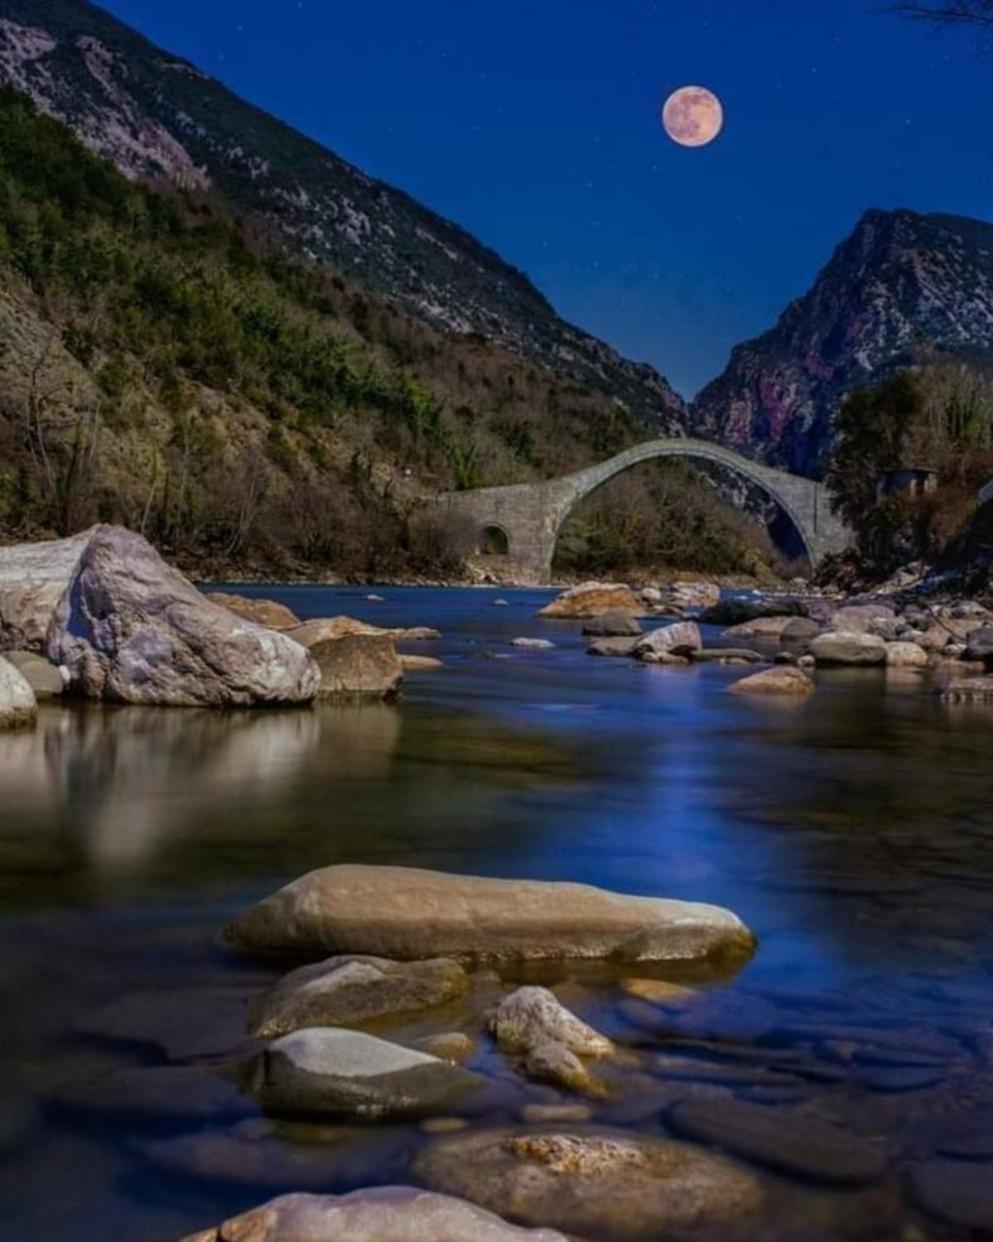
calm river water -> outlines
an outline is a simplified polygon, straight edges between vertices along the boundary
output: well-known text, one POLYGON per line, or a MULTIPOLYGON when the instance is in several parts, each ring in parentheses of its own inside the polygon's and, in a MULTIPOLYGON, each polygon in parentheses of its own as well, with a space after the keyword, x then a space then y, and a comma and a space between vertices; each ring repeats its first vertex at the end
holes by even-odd
MULTIPOLYGON (((741 669, 652 667, 587 657, 578 624, 536 619, 548 592, 507 591, 501 608, 490 590, 383 589, 383 604, 354 588, 266 588, 305 617, 346 612, 383 625, 436 625, 444 638, 406 649, 444 658, 444 670, 410 675, 398 705, 237 714, 47 706, 36 734, 0 736, 0 1053, 0 1236, 7 1242, 170 1242, 284 1191, 403 1181, 411 1155, 430 1139, 412 1124, 360 1128, 272 1126, 246 1103, 243 1116, 188 1119, 122 1107, 81 1108, 77 1084, 107 1069, 222 1056, 234 1042, 244 997, 276 975, 224 952, 216 934, 233 913, 299 873, 335 861, 406 864, 477 873, 588 881, 619 890, 717 902, 735 909, 760 936, 759 952, 735 980, 714 988, 701 1012, 659 1009, 612 986, 567 982, 560 995, 622 1045, 671 1054, 672 1075, 658 1068, 658 1094, 618 1086, 598 1107, 598 1120, 662 1133, 677 1090, 702 1090, 776 1110, 799 1151, 806 1142, 805 1119, 835 1122, 857 1139, 885 1143, 890 1168, 863 1188, 820 1186, 815 1169, 782 1175, 775 1152, 742 1156, 769 1184, 769 1210, 746 1236, 776 1240, 968 1238, 990 1218, 993 1192, 993 712, 944 706, 919 673, 823 673, 807 702, 756 701, 726 693, 741 669), (508 644, 518 634, 553 638, 553 651, 523 651, 508 644)), ((508 1116, 521 1100, 508 1085, 508 1116)), ((484 1046, 479 1064, 497 1064, 484 1046)))

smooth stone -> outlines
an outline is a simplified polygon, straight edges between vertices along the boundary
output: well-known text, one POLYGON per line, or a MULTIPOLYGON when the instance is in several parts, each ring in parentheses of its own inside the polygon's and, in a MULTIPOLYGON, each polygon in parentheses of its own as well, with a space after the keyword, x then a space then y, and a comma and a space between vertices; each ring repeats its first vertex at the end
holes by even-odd
POLYGON ((66 688, 69 673, 50 663, 47 659, 33 652, 21 651, 8 651, 2 653, 4 659, 17 668, 33 691, 37 700, 61 697, 66 688))
POLYGON ((521 649, 542 650, 546 650, 554 648, 556 644, 549 640, 537 638, 523 637, 519 637, 512 640, 510 645, 521 649))
POLYGON ((818 666, 877 666, 885 664, 887 644, 883 639, 869 633, 849 631, 829 631, 814 639, 811 644, 811 653, 818 666))
POLYGON ((642 607, 636 595, 626 584, 587 582, 566 590, 550 603, 541 609, 538 615, 547 618, 566 618, 583 619, 596 617, 608 611, 618 609, 639 614, 642 607))
POLYGON ((843 1129, 793 1111, 739 1101, 688 1099, 677 1104, 670 1115, 670 1123, 677 1132, 698 1142, 714 1145, 746 1158, 801 1178, 847 1185, 870 1184, 882 1177, 890 1163, 888 1153, 880 1146, 843 1129))
POLYGON ((803 617, 793 617, 787 626, 785 626, 780 635, 781 641, 792 643, 808 641, 818 636, 823 628, 815 619, 803 617))
POLYGON ((423 961, 399 962, 377 957, 339 956, 291 972, 268 993, 254 1003, 250 1012, 250 1033, 257 1038, 271 1039, 305 1027, 349 1025, 389 1015, 407 1013, 438 1005, 458 997, 468 989, 469 979, 461 964, 442 958, 423 961))
POLYGON ((48 629, 47 654, 54 663, 68 667, 72 689, 88 698, 148 705, 224 707, 312 702, 319 688, 320 672, 309 653, 285 635, 245 621, 205 598, 184 576, 167 564, 143 537, 120 526, 97 526, 90 531, 48 629))
POLYGON ((606 657, 632 657, 635 648, 640 640, 636 637, 615 637, 597 639, 587 647, 587 655, 606 657))
POLYGON ((582 628, 582 635, 597 637, 620 637, 641 635, 643 631, 636 615, 624 609, 611 609, 586 622, 582 628))
POLYGON ((469 1123, 465 1118, 457 1117, 430 1117, 421 1122, 418 1127, 421 1132, 427 1134, 441 1134, 458 1132, 468 1128, 469 1123))
POLYGON ((256 1111, 252 1101, 240 1093, 235 1085, 218 1075, 200 1067, 181 1065, 125 1068, 82 1082, 63 1086, 52 1097, 57 1104, 70 1109, 152 1123, 169 1122, 204 1122, 236 1117, 256 1111))
POLYGON ((0 657, 0 730, 11 730, 35 727, 37 719, 37 703, 34 692, 22 672, 6 660, 0 657))
POLYGON ((320 670, 320 683, 318 695, 321 699, 336 698, 354 698, 391 699, 396 695, 403 676, 403 668, 397 655, 393 639, 386 635, 354 634, 335 639, 326 639, 312 645, 308 651, 320 670))
POLYGON ((586 1092, 594 1087, 588 1070, 576 1054, 563 1044, 555 1041, 549 1041, 532 1047, 526 1053, 523 1064, 525 1074, 534 1081, 551 1083, 575 1092, 586 1092))
POLYGON ((271 1043, 257 1059, 250 1077, 250 1086, 266 1109, 307 1114, 345 1114, 373 1117, 434 1111, 482 1082, 478 1076, 439 1058, 357 1031, 331 1027, 315 1027, 295 1031, 271 1043))
POLYGON ((919 1206, 934 1216, 969 1229, 987 1231, 993 1230, 993 1163, 943 1159, 926 1161, 912 1168, 908 1177, 909 1192, 919 1206))
POLYGON ((887 642, 886 649, 886 663, 888 667, 906 668, 911 667, 925 667, 928 663, 928 653, 916 643, 903 641, 887 642))
POLYGON ((556 1103, 552 1104, 530 1103, 520 1108, 519 1117, 523 1122, 534 1125, 588 1124, 593 1117, 593 1107, 584 1103, 556 1103))
POLYGON ((526 1224, 547 1226, 584 1237, 609 1237, 614 1242, 654 1242, 674 1230, 712 1226, 724 1221, 737 1221, 762 1206, 764 1195, 755 1176, 723 1157, 667 1138, 640 1135, 630 1131, 580 1126, 533 1131, 506 1129, 467 1133, 440 1139, 417 1157, 412 1168, 417 1179, 436 1189, 467 1198, 493 1211, 503 1212, 526 1224))
POLYGON ((439 956, 494 963, 587 958, 623 962, 701 960, 740 962, 752 954, 755 938, 734 913, 716 906, 623 894, 580 884, 465 876, 405 867, 337 865, 308 873, 242 914, 223 933, 229 943, 247 950, 308 955, 352 952, 409 961, 439 956))
POLYGON ((398 657, 403 673, 435 670, 444 667, 441 659, 428 656, 399 653, 398 657))
POLYGON ((760 671, 733 683, 730 687, 731 691, 738 694, 772 695, 781 696, 804 697, 813 692, 814 684, 801 669, 783 665, 760 671))
POLYGON ((972 661, 988 661, 993 659, 993 627, 985 626, 975 630, 969 634, 964 653, 966 659, 972 661))
POLYGON ((699 995, 699 990, 685 985, 651 978, 626 978, 621 981, 622 990, 631 995, 655 1004, 666 1005, 684 1005, 699 995))
POLYGON ((595 1058, 609 1056, 613 1051, 612 1043, 568 1010, 547 987, 523 986, 500 1001, 491 1022, 491 1030, 503 1051, 526 1052, 549 1042, 559 1043, 575 1054, 595 1058))
POLYGON ((693 621, 682 621, 660 627, 650 632, 637 642, 633 650, 634 658, 648 662, 670 656, 686 656, 701 649, 703 645, 699 626, 693 621))
POLYGON ((391 1186, 358 1190, 342 1196, 297 1194, 284 1196, 219 1226, 188 1237, 184 1242, 469 1242, 567 1242, 563 1235, 552 1230, 519 1228, 489 1212, 456 1198, 409 1187, 391 1186))
POLYGON ((237 594, 217 591, 206 594, 206 598, 212 602, 226 608, 241 618, 277 631, 292 629, 301 625, 301 620, 288 607, 273 600, 247 597, 237 594))

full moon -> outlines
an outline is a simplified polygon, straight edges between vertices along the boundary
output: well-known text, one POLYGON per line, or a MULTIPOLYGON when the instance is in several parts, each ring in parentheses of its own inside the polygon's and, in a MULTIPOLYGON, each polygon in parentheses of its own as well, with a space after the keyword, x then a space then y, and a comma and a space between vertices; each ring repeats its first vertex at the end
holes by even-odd
POLYGON ((666 100, 662 110, 662 123, 666 132, 673 141, 685 147, 701 147, 713 141, 721 131, 723 124, 723 109, 720 101, 714 93, 702 86, 687 85, 676 90, 666 100))

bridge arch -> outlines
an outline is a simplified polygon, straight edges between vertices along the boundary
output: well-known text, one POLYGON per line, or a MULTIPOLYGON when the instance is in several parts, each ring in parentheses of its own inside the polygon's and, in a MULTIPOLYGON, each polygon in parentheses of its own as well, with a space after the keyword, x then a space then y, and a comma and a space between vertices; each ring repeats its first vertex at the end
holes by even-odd
POLYGON ((438 499, 452 515, 471 522, 477 531, 477 543, 485 528, 498 528, 508 536, 508 561, 537 582, 548 581, 558 534, 574 508, 587 496, 620 473, 645 462, 670 457, 704 461, 723 466, 761 488, 791 519, 814 565, 828 553, 842 550, 851 543, 851 532, 833 512, 828 491, 822 483, 767 467, 715 443, 687 438, 663 438, 637 445, 603 462, 555 480, 445 494, 438 499))

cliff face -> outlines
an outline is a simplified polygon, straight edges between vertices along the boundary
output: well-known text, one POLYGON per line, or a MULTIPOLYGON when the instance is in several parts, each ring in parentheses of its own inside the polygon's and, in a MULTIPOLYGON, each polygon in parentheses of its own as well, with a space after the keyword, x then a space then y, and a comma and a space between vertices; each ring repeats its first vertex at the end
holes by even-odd
POLYGON ((961 217, 870 210, 834 253, 808 293, 791 304, 769 332, 734 349, 725 372, 702 391, 692 410, 696 433, 712 437, 745 453, 802 474, 820 476, 833 442, 833 421, 844 393, 854 385, 876 380, 933 352, 989 363, 993 360, 993 225, 961 217))
POLYGON ((655 431, 679 430, 684 403, 653 368, 628 361, 603 342, 564 322, 528 278, 461 228, 431 212, 404 193, 367 176, 322 146, 244 101, 190 63, 161 50, 99 8, 82 0, 0 0, 0 80, 27 93, 40 109, 68 123, 90 149, 110 159, 130 178, 166 179, 219 193, 240 213, 263 220, 299 253, 328 263, 364 288, 449 334, 478 335, 549 369, 559 376, 608 394, 655 431))

